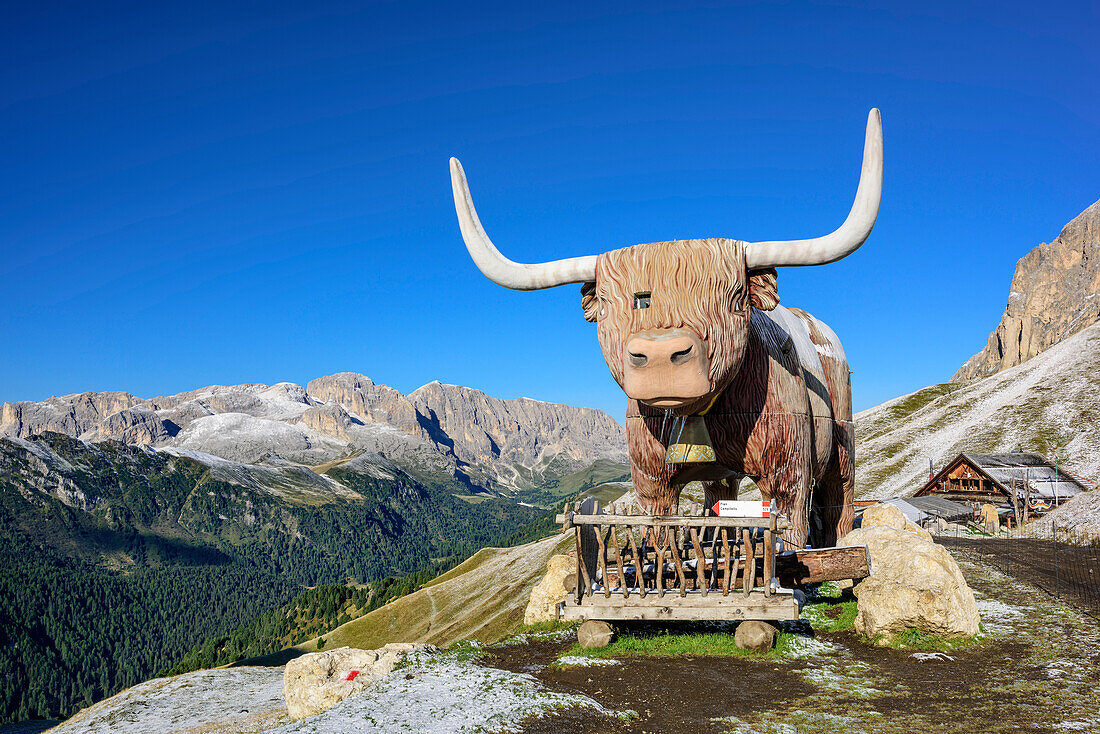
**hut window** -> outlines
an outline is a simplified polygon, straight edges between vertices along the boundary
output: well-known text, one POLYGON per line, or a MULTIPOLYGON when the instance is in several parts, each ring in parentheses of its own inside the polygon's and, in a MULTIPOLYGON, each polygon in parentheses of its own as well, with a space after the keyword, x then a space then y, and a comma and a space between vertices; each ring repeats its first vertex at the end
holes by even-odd
POLYGON ((650 308, 651 292, 638 292, 634 294, 633 303, 633 308, 636 310, 650 308))

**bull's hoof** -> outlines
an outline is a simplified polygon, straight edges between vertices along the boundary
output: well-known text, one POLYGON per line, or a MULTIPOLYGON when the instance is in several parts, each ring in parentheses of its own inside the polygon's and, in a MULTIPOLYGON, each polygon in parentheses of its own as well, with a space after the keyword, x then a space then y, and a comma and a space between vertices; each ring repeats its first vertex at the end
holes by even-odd
POLYGON ((734 641, 738 648, 760 652, 767 652, 774 646, 777 636, 776 627, 766 622, 750 620, 739 623, 735 631, 734 641))
POLYGON ((603 648, 608 646, 614 637, 614 632, 612 627, 606 622, 594 620, 587 620, 578 628, 577 635, 580 646, 584 648, 603 648))

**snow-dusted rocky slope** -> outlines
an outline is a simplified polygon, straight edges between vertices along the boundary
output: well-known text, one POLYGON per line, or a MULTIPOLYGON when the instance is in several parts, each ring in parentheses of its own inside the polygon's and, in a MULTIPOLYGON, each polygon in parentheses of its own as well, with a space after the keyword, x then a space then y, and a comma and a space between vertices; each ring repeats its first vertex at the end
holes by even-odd
POLYGON ((870 498, 912 495, 926 480, 930 458, 937 469, 963 451, 994 453, 1021 450, 1056 455, 1066 468, 1095 483, 1100 476, 1100 322, 1040 353, 1024 363, 973 382, 934 385, 856 414, 857 496, 870 498))
POLYGON ((160 734, 164 732, 220 734, 325 732, 329 734, 376 732, 454 733, 480 731, 516 731, 521 722, 549 711, 580 706, 613 715, 588 696, 550 692, 532 676, 476 665, 458 651, 435 656, 414 656, 411 664, 360 694, 348 698, 322 713, 293 723, 287 715, 282 688, 283 668, 246 667, 198 671, 175 677, 154 679, 122 692, 88 708, 50 731, 60 734, 160 734))
POLYGON ((364 455, 379 455, 405 468, 465 478, 475 485, 504 492, 525 488, 582 469, 602 458, 621 463, 626 461, 625 431, 613 418, 598 410, 547 403, 528 399, 500 400, 473 389, 432 382, 407 396, 356 373, 342 373, 312 380, 306 387, 290 383, 211 386, 166 397, 142 399, 125 392, 83 393, 44 400, 4 403, 0 412, 0 434, 24 438, 50 430, 88 441, 117 440, 125 443, 198 452, 245 464, 293 464, 316 466, 364 455))

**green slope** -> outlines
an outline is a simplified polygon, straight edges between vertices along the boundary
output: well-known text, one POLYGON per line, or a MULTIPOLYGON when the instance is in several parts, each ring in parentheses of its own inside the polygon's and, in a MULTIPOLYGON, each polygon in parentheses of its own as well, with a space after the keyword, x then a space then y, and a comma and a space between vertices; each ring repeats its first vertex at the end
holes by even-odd
POLYGON ((325 583, 368 582, 406 574, 442 559, 467 556, 485 545, 500 543, 539 514, 538 510, 495 499, 472 506, 453 496, 454 487, 426 485, 400 472, 366 474, 335 467, 327 473, 339 483, 339 491, 319 494, 306 476, 299 487, 280 474, 276 485, 266 486, 247 478, 237 481, 195 459, 109 442, 92 446, 59 434, 48 434, 25 443, 0 438, 0 669, 0 721, 62 715, 171 666, 189 649, 285 603, 301 587, 325 583))

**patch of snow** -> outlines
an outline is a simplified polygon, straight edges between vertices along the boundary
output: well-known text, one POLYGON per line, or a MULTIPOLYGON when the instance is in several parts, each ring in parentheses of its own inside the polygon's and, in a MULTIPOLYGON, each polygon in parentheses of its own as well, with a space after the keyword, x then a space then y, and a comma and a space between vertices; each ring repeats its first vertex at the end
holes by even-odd
POLYGON ((927 662, 954 662, 955 658, 942 652, 914 652, 908 657, 922 663, 927 662))
POLYGON ((508 638, 499 645, 503 646, 507 646, 523 644, 527 644, 532 641, 539 641, 562 642, 575 638, 576 631, 573 629, 563 629, 559 630, 538 632, 519 633, 508 638))
POLYGON ((563 667, 604 667, 620 665, 620 661, 613 659, 582 656, 570 656, 566 655, 559 658, 555 661, 556 665, 563 667))
POLYGON ((1024 616, 1023 612, 1015 606, 1010 605, 998 600, 985 598, 976 600, 976 604, 981 618, 983 622, 1002 623, 1018 619, 1024 616))
POLYGON ((786 657, 793 659, 805 659, 817 657, 837 650, 833 644, 816 639, 807 635, 793 635, 786 645, 786 657))
POLYGON ((324 732, 328 734, 358 734, 365 731, 412 732, 419 734, 519 731, 520 724, 529 717, 541 715, 552 709, 583 707, 613 715, 588 696, 552 692, 546 689, 532 676, 479 666, 473 663, 445 658, 434 660, 419 659, 410 666, 399 670, 362 693, 345 699, 325 712, 273 730, 273 734, 304 734, 308 732, 324 732))
POLYGON ((66 474, 70 474, 75 471, 74 467, 66 460, 52 451, 49 447, 41 443, 25 439, 12 435, 6 435, 1 438, 13 443, 42 460, 50 468, 66 474))
POLYGON ((209 724, 265 719, 270 726, 286 720, 282 690, 283 668, 239 667, 216 670, 203 670, 167 678, 157 678, 140 684, 87 708, 50 731, 56 734, 143 734, 194 729, 209 724))

